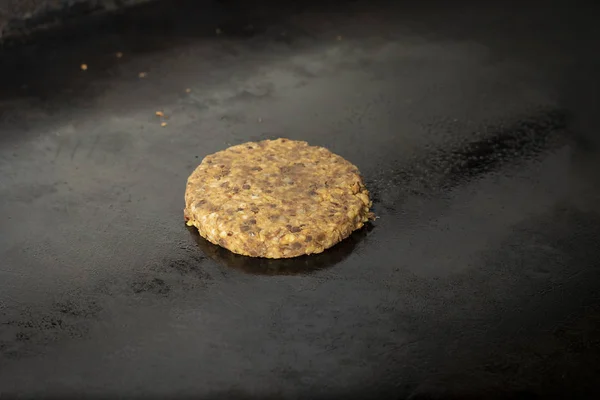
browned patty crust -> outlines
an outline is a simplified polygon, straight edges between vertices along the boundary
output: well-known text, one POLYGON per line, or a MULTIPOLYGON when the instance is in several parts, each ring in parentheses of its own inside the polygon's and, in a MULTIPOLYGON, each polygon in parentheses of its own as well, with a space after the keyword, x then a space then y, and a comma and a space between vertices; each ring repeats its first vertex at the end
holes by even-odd
POLYGON ((285 258, 322 252, 349 236, 353 231, 362 227, 372 216, 369 210, 372 204, 357 167, 339 156, 322 147, 310 146, 305 142, 285 139, 276 139, 237 145, 205 157, 188 179, 185 195, 184 215, 188 225, 195 226, 204 238, 235 253, 254 257, 285 258))

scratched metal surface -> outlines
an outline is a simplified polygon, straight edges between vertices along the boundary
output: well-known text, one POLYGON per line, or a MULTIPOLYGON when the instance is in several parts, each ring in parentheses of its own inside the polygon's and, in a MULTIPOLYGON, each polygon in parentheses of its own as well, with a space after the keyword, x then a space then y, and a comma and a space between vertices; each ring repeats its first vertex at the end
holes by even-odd
POLYGON ((482 5, 357 1, 349 2, 309 2, 292 6, 277 2, 158 2, 108 20, 96 19, 3 51, 0 70, 0 397, 123 396, 129 397, 260 398, 527 398, 552 394, 580 398, 598 395, 598 342, 600 338, 598 247, 600 209, 593 95, 597 86, 588 47, 596 38, 587 9, 539 8, 532 4, 506 10, 503 3, 482 5), (260 261, 235 256, 208 244, 184 226, 182 212, 185 180, 203 156, 236 143, 281 135, 328 147, 359 166, 374 197, 377 222, 323 255, 286 261, 260 261), (170 117, 163 128, 154 113, 159 109, 170 117))
POLYGON ((38 31, 58 26, 69 21, 75 21, 92 14, 115 12, 126 7, 138 5, 151 0, 0 0, 0 43, 9 42, 38 31))

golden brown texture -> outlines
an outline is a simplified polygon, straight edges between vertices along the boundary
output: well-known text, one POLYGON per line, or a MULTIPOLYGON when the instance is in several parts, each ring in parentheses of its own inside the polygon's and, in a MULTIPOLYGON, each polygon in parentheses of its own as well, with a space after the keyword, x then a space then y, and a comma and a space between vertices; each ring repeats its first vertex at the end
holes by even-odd
POLYGON ((362 227, 372 215, 369 211, 371 202, 357 167, 322 147, 310 146, 305 142, 282 139, 246 143, 229 148, 206 157, 188 179, 185 197, 186 206, 184 212, 188 225, 197 227, 202 237, 235 253, 254 257, 285 258, 321 252, 349 236, 353 231, 362 227))

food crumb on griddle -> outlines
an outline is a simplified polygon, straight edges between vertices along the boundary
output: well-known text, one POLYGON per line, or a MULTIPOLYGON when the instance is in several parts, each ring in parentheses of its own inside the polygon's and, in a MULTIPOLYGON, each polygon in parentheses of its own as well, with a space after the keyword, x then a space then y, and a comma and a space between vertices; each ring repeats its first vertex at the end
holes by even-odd
POLYGON ((81 64, 80 68, 82 69, 80 70, 86 71, 88 69, 88 65, 86 64, 81 64))
POLYGON ((156 110, 155 115, 159 117, 163 117, 165 116, 163 111, 157 111, 156 110))
POLYGON ((141 72, 138 74, 139 78, 145 78, 147 75, 147 73, 145 72, 141 72))
POLYGON ((121 58, 123 57, 123 53, 121 52, 117 52, 116 55, 117 58, 121 58))
POLYGON ((167 126, 167 122, 162 122, 161 125, 161 127, 166 127, 167 126))

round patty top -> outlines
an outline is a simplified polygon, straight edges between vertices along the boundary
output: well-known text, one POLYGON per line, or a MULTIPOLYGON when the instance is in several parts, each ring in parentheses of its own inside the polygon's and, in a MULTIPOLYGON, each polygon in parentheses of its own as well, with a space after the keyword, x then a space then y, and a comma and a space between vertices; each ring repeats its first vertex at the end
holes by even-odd
POLYGON ((184 215, 188 225, 195 226, 204 238, 235 253, 253 257, 285 258, 322 252, 349 236, 353 231, 362 227, 374 215, 369 211, 372 204, 357 167, 339 156, 322 147, 310 146, 306 142, 282 139, 251 142, 234 146, 205 157, 187 181, 184 215))

